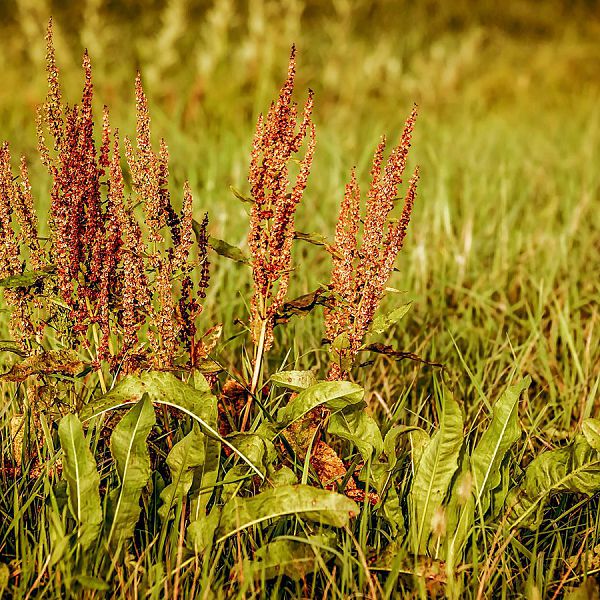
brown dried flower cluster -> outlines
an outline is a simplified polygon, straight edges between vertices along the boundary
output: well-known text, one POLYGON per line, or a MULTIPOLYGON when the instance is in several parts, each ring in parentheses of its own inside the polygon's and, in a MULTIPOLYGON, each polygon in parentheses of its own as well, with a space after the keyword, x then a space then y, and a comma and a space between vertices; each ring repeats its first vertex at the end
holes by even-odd
POLYGON ((302 198, 310 171, 315 147, 315 129, 311 119, 313 104, 313 94, 310 90, 300 123, 296 104, 292 102, 296 66, 295 57, 295 48, 292 48, 287 77, 276 102, 272 103, 266 117, 259 117, 253 142, 249 178, 253 203, 248 242, 251 253, 254 285, 254 294, 251 301, 251 333, 255 344, 262 344, 266 351, 271 347, 273 339, 273 322, 276 314, 283 304, 287 293, 291 266, 291 249, 295 231, 294 222, 296 208, 302 198), (288 164, 294 155, 298 153, 307 135, 308 139, 305 155, 300 162, 300 168, 293 187, 290 182, 288 164))
POLYGON ((329 374, 330 379, 341 378, 358 353, 384 292, 397 256, 403 245, 414 204, 419 173, 416 168, 409 183, 400 217, 397 221, 391 221, 390 215, 396 204, 398 187, 402 182, 417 113, 415 106, 406 122, 399 145, 394 147, 384 167, 383 160, 386 142, 383 138, 375 152, 371 172, 371 184, 367 195, 362 244, 358 241, 361 210, 361 195, 355 171, 346 187, 336 229, 333 265, 330 288, 333 292, 331 303, 325 314, 325 334, 330 341, 339 341, 335 351, 339 359, 332 363, 329 374))
POLYGON ((52 39, 52 25, 50 21, 47 37, 48 96, 38 115, 38 148, 44 165, 51 175, 50 243, 47 251, 40 246, 25 160, 21 162, 20 185, 13 178, 9 148, 5 144, 0 151, 0 228, 1 239, 0 278, 22 275, 26 269, 44 272, 45 297, 58 296, 61 300, 46 303, 44 311, 36 311, 37 325, 32 324, 33 304, 41 302, 29 285, 5 289, 5 297, 14 310, 11 328, 15 337, 21 340, 57 321, 64 323, 65 337, 73 346, 80 344, 89 350, 98 371, 105 360, 111 369, 125 372, 148 363, 155 368, 171 368, 185 353, 193 366, 196 323, 208 283, 208 251, 207 218, 201 224, 197 254, 193 251, 193 200, 189 185, 185 183, 181 215, 173 209, 168 189, 168 149, 163 139, 157 154, 152 150, 148 108, 139 73, 135 85, 137 116, 136 148, 125 139, 126 158, 132 175, 134 196, 127 197, 122 170, 119 132, 111 130, 108 109, 103 110, 101 147, 96 146, 92 111, 93 89, 91 63, 86 52, 83 57, 85 80, 81 104, 70 107, 63 104, 52 39), (145 209, 145 226, 140 225, 134 211, 140 203, 145 209), (192 272, 199 265, 199 282, 194 283, 192 272), (46 144, 46 131, 52 141, 51 148, 46 144))

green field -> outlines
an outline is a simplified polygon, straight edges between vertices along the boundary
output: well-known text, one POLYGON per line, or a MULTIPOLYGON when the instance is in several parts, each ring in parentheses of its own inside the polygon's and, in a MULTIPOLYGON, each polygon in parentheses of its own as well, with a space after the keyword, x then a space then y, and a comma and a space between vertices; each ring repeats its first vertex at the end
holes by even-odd
MULTIPOLYGON (((134 503, 143 506, 133 538, 114 550, 106 539, 108 495, 120 483, 107 439, 120 420, 111 416, 84 428, 99 471, 104 532, 89 544, 81 539, 85 517, 77 514, 57 464, 68 463, 58 425, 69 411, 83 415, 118 378, 106 367, 102 383, 91 368, 73 377, 38 372, 22 382, 0 380, 0 590, 9 598, 246 598, 340 598, 381 597, 526 598, 599 597, 594 575, 600 573, 600 402, 600 5, 596 2, 511 2, 501 9, 494 2, 433 3, 276 0, 179 0, 143 2, 18 0, 0 3, 0 142, 9 141, 15 170, 20 153, 27 158, 42 238, 49 235, 50 179, 36 151, 35 109, 46 98, 44 31, 53 14, 56 54, 66 103, 81 101, 81 53, 88 48, 94 72, 95 137, 100 141, 102 104, 110 104, 112 125, 135 137, 135 72, 141 72, 152 120, 152 139, 166 138, 171 155, 169 188, 179 211, 184 180, 190 181, 196 221, 208 211, 210 235, 248 252, 249 205, 237 199, 231 188, 249 196, 248 171, 256 118, 267 110, 284 81, 291 44, 297 47, 295 98, 301 106, 312 88, 317 144, 309 181, 296 217, 296 229, 333 239, 339 207, 353 166, 365 193, 374 150, 382 134, 394 145, 415 102, 419 112, 406 172, 419 165, 421 176, 409 231, 389 284, 379 315, 412 301, 408 314, 374 340, 415 356, 401 360, 361 351, 348 379, 364 389, 365 410, 384 435, 397 426, 409 427, 371 465, 350 438, 326 437, 349 467, 369 478, 389 465, 394 496, 376 506, 362 501, 359 513, 341 526, 303 517, 301 493, 286 499, 288 514, 278 517, 275 500, 254 516, 248 503, 249 527, 227 529, 225 515, 258 494, 286 488, 265 488, 233 453, 158 403, 150 443, 151 476, 134 503), (217 447, 219 480, 209 501, 210 515, 224 507, 215 535, 208 516, 202 522, 203 550, 188 543, 193 495, 179 489, 171 518, 159 517, 160 493, 177 475, 166 457, 172 446, 194 434, 217 447), (427 497, 437 521, 428 544, 420 544, 424 525, 415 517, 419 460, 426 455, 435 463, 429 480, 421 464, 421 477, 430 487, 449 477, 438 498, 427 497), (60 390, 62 406, 32 406, 26 391, 29 385, 60 390), (528 500, 528 513, 515 523, 510 503, 512 487, 528 500), (501 408, 525 379, 502 429, 501 408), (453 525, 464 530, 463 544, 452 559, 453 525), (477 469, 483 469, 495 485, 478 488, 477 469), (496 452, 482 450, 482 439, 496 452)), ((210 251, 211 279, 198 327, 202 332, 219 323, 224 330, 211 356, 223 369, 213 390, 218 397, 230 377, 249 387, 253 347, 248 331, 252 270, 210 251)), ((275 344, 265 358, 262 382, 278 371, 310 371, 323 380, 333 352, 324 339, 322 308, 275 328, 275 344)), ((322 246, 295 240, 288 300, 330 283, 331 259, 322 246)), ((276 409, 294 401, 284 389, 270 384, 255 400, 251 432, 278 418, 276 409)), ((295 482, 323 488, 306 460, 292 454, 280 434, 272 450, 295 482)), ((58 330, 35 353, 66 348, 58 330)), ((11 351, 0 352, 3 373, 23 358, 11 351)), ((0 343, 9 347, 8 309, 2 309, 0 343)), ((198 474, 190 465, 178 473, 184 479, 198 474)), ((235 446, 241 439, 230 432, 226 439, 235 446)))

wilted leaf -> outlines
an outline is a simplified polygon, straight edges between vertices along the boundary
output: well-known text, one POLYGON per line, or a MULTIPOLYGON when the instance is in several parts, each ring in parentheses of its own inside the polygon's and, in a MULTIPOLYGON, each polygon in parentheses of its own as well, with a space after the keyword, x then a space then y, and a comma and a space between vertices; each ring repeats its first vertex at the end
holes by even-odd
POLYGON ((410 525, 414 552, 420 554, 425 554, 430 534, 433 530, 433 516, 441 506, 457 466, 458 455, 463 442, 463 419, 461 409, 450 393, 447 391, 442 394, 440 421, 439 428, 425 449, 417 466, 409 497, 411 521, 410 525))
POLYGON ((363 350, 385 355, 396 360, 408 359, 417 362, 428 365, 428 366, 443 367, 444 365, 440 363, 431 362, 424 359, 413 353, 409 352, 395 350, 392 346, 379 343, 365 345, 362 349, 363 350))
POLYGON ((275 324, 282 324, 288 322, 294 315, 304 316, 310 312, 319 305, 326 305, 328 296, 327 291, 323 288, 318 288, 317 290, 301 296, 293 300, 284 303, 281 309, 275 316, 275 324))
POLYGON ((408 312, 413 302, 409 302, 384 315, 380 315, 375 317, 370 328, 370 332, 376 334, 381 334, 387 331, 391 327, 400 321, 408 312))
POLYGON ((64 456, 63 465, 63 471, 68 485, 69 507, 78 527, 78 540, 83 549, 87 549, 97 540, 102 522, 102 513, 99 490, 100 478, 96 467, 96 463, 86 441, 81 423, 75 415, 69 413, 59 423, 58 432, 64 456))
POLYGON ((278 411, 278 421, 282 426, 286 427, 316 407, 323 405, 334 412, 351 405, 358 405, 363 402, 364 390, 359 386, 347 381, 327 381, 318 383, 303 390, 291 399, 289 403, 278 411))
POLYGON ((316 534, 303 539, 299 538, 279 538, 261 547, 255 552, 254 559, 244 561, 244 571, 250 577, 269 580, 281 576, 286 576, 294 580, 299 580, 319 569, 320 564, 318 558, 324 563, 331 559, 333 550, 336 546, 335 534, 316 534))
POLYGON ((120 483, 119 487, 111 491, 109 495, 109 514, 111 518, 111 525, 107 541, 109 545, 114 542, 118 543, 133 536, 135 526, 139 518, 140 510, 140 495, 150 476, 150 458, 146 441, 149 434, 156 421, 153 407, 148 397, 144 396, 120 421, 113 430, 110 441, 110 449, 114 460, 120 483))
POLYGON ((50 375, 57 374, 71 376, 76 375, 83 367, 83 363, 72 350, 55 350, 32 355, 20 362, 15 364, 9 372, 0 376, 0 380, 15 382, 19 382, 23 381, 32 375, 50 375))
POLYGON ((217 542, 221 542, 236 533, 265 521, 291 515, 295 515, 301 518, 336 527, 344 527, 348 525, 351 518, 357 515, 359 511, 357 504, 345 496, 337 493, 319 489, 306 485, 284 486, 270 489, 249 498, 234 497, 224 506, 217 533, 220 537, 217 542))

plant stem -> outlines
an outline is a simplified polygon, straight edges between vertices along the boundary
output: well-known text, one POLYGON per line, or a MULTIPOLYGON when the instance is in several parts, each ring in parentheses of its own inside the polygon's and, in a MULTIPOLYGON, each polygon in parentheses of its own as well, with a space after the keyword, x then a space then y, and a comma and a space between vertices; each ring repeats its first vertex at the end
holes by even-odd
POLYGON ((266 339, 267 319, 262 319, 261 330, 258 344, 256 347, 253 373, 247 402, 244 408, 244 413, 241 427, 241 431, 245 430, 248 423, 251 408, 254 395, 257 389, 263 361, 265 340, 266 339))

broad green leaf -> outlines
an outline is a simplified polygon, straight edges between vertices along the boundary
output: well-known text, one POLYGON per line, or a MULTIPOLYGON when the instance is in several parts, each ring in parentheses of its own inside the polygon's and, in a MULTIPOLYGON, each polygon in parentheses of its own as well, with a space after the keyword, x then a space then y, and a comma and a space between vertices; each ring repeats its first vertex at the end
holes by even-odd
POLYGON ((214 505, 210 513, 194 520, 190 523, 186 531, 186 541, 189 548, 196 554, 203 554, 209 549, 213 542, 216 530, 219 524, 221 513, 221 508, 214 505))
POLYGON ((385 315, 380 315, 374 318, 369 330, 372 333, 377 334, 381 334, 385 332, 402 319, 408 312, 413 302, 409 302, 393 310, 389 313, 385 315))
POLYGON ((541 514, 541 510, 550 497, 558 493, 577 493, 592 496, 600 491, 600 453, 590 445, 584 435, 578 434, 573 442, 567 446, 543 453, 533 460, 526 469, 524 480, 520 485, 510 491, 506 504, 511 510, 508 523, 513 527, 526 527, 536 530, 540 523, 535 514, 541 514))
POLYGON ((145 393, 154 404, 163 404, 182 411, 196 421, 204 434, 227 446, 249 465, 263 479, 265 474, 232 445, 229 441, 219 434, 214 421, 216 398, 211 392, 196 389, 191 385, 183 382, 170 372, 151 371, 138 375, 131 375, 124 378, 113 390, 85 408, 82 414, 88 419, 98 416, 108 411, 129 406, 139 401, 145 393))
POLYGON ((376 421, 370 416, 364 410, 342 410, 335 413, 330 417, 328 429, 328 433, 349 441, 353 443, 361 454, 365 462, 371 459, 377 459, 383 450, 383 441, 381 433, 376 421))
POLYGON ((166 460, 171 476, 171 483, 164 488, 160 494, 162 502, 158 512, 162 520, 166 521, 172 517, 172 509, 179 504, 191 489, 194 476, 194 471, 204 463, 205 455, 204 436, 195 422, 191 431, 182 439, 174 445, 168 455, 166 460))
POLYGON ((315 488, 307 485, 299 484, 292 486, 283 486, 270 489, 248 498, 234 497, 223 508, 221 519, 217 532, 219 536, 217 544, 240 531, 269 520, 291 515, 295 515, 305 519, 336 527, 346 527, 352 518, 360 512, 357 504, 345 496, 337 493, 315 488))
POLYGON ((283 464, 279 469, 275 470, 271 469, 269 473, 268 479, 268 483, 273 487, 279 487, 289 485, 294 485, 298 483, 298 479, 296 475, 293 470, 283 464))
POLYGON ((61 560, 69 548, 69 536, 67 532, 65 523, 66 519, 66 506, 62 516, 58 511, 56 505, 56 499, 54 499, 54 505, 48 509, 47 513, 48 532, 51 550, 50 561, 50 565, 55 565, 61 560))
MULTIPOLYGON (((190 493, 192 499, 190 513, 190 519, 192 522, 196 519, 205 517, 208 503, 214 491, 215 486, 217 482, 221 451, 220 442, 212 437, 205 436, 205 457, 202 466, 194 470, 194 480, 190 493)), ((208 424, 215 429, 217 429, 218 412, 216 403, 212 402, 206 415, 208 424)), ((194 379, 194 387, 198 390, 210 393, 210 387, 204 376, 196 372, 194 379)))
POLYGON ((63 470, 68 486, 69 507, 78 527, 78 540, 83 549, 87 549, 97 540, 102 522, 102 513, 99 489, 100 478, 97 470, 96 463, 84 435, 82 425, 77 416, 68 413, 59 423, 58 432, 64 456, 63 465, 63 470))
MULTIPOLYGON (((269 430, 265 435, 263 431, 258 431, 254 433, 238 433, 228 437, 228 439, 237 449, 251 460, 255 465, 259 465, 264 472, 267 472, 271 464, 276 459, 276 452, 272 440, 275 436, 275 431, 269 430)), ((222 492, 222 500, 226 502, 235 495, 242 485, 248 474, 248 467, 243 464, 239 464, 228 470, 224 478, 224 482, 222 492)))
POLYGON ((582 432, 588 442, 590 446, 596 450, 600 450, 600 420, 593 418, 588 418, 583 421, 582 428, 582 432))
POLYGON ((474 523, 476 514, 485 515, 490 507, 492 490, 501 485, 501 466, 507 452, 520 437, 521 431, 518 421, 518 404, 521 394, 530 386, 531 380, 528 376, 519 384, 509 387, 495 403, 492 410, 492 418, 488 427, 479 440, 469 459, 465 458, 463 472, 457 479, 447 507, 448 526, 448 541, 447 560, 453 568, 474 523), (468 481, 471 492, 462 490, 468 481))
POLYGON ((447 390, 441 397, 441 410, 439 428, 425 449, 416 469, 415 475, 409 495, 409 500, 411 520, 410 524, 413 552, 420 554, 425 554, 427 548, 429 537, 433 529, 433 520, 434 516, 441 506, 457 466, 458 457, 463 441, 463 417, 459 405, 447 390))
POLYGON ((285 427, 296 421, 316 407, 323 405, 335 412, 351 405, 359 405, 363 402, 364 390, 358 385, 345 381, 327 381, 318 383, 302 391, 296 396, 284 407, 278 411, 278 422, 285 427))
POLYGON ((392 533, 395 538, 405 535, 405 522, 401 504, 401 500, 396 487, 393 483, 392 485, 388 487, 387 494, 381 504, 381 510, 384 516, 392 528, 392 533))
POLYGON ((120 485, 109 493, 109 514, 111 518, 111 524, 107 540, 108 544, 121 542, 133 536, 135 526, 139 518, 140 512, 140 496, 150 477, 150 458, 146 441, 149 434, 156 421, 154 409, 148 397, 144 395, 140 401, 123 417, 113 430, 110 441, 110 449, 115 463, 120 485))
POLYGON ((315 374, 311 371, 281 371, 271 376, 271 382, 278 387, 280 387, 294 391, 301 391, 318 383, 315 374))
POLYGON ((396 468, 398 457, 398 443, 401 436, 405 435, 408 437, 413 464, 415 469, 419 463, 425 448, 430 443, 430 437, 428 433, 422 429, 416 426, 406 426, 402 425, 392 427, 387 433, 384 439, 383 450, 388 460, 389 470, 396 468))
POLYGON ((299 580, 318 570, 320 566, 330 560, 336 548, 336 541, 334 533, 330 532, 301 538, 292 537, 278 538, 272 542, 258 548, 254 556, 254 560, 244 560, 243 570, 250 578, 267 580, 282 576, 286 576, 294 580, 299 580))

